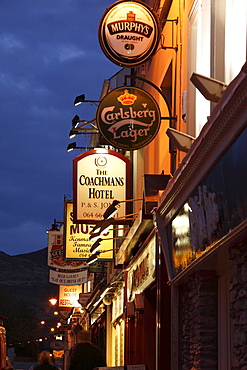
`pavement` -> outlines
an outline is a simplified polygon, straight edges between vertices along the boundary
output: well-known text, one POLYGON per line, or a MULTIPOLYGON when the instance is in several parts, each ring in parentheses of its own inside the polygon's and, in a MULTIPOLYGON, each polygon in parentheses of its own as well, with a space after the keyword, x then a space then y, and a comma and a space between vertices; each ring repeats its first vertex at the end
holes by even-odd
POLYGON ((14 369, 15 370, 33 370, 35 366, 39 365, 39 363, 37 362, 26 362, 22 361, 24 362, 14 362, 12 365, 14 369))

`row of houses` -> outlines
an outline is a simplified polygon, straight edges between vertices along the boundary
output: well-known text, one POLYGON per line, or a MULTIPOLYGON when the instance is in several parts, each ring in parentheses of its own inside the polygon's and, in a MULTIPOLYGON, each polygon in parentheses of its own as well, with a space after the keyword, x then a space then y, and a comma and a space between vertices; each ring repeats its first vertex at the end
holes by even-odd
MULTIPOLYGON (((101 347, 105 354, 108 366, 145 365, 148 370, 165 370, 246 369, 247 363, 247 284, 247 178, 246 174, 247 162, 247 66, 246 61, 247 45, 247 2, 239 0, 152 0, 143 2, 150 7, 157 17, 161 34, 158 46, 147 60, 135 66, 124 66, 115 76, 104 82, 101 99, 108 93, 121 86, 131 86, 145 91, 155 99, 161 114, 161 124, 154 139, 139 149, 128 150, 116 148, 105 141, 101 134, 91 136, 91 147, 102 147, 121 154, 130 160, 129 199, 134 199, 129 209, 136 216, 128 223, 129 229, 122 234, 123 239, 114 241, 114 262, 103 262, 103 272, 88 301, 83 320, 91 330, 91 341, 101 347)), ((71 328, 71 347, 76 339, 78 319, 71 328)))

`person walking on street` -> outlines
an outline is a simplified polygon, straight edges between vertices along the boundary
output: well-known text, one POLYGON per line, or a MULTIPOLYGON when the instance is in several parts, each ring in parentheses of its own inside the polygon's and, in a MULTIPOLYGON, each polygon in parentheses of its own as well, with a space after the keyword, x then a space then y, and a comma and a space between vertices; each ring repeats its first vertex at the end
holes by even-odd
POLYGON ((71 349, 70 358, 70 365, 69 370, 93 370, 94 368, 107 366, 103 355, 101 349, 89 341, 89 332, 82 330, 77 333, 78 343, 71 349))

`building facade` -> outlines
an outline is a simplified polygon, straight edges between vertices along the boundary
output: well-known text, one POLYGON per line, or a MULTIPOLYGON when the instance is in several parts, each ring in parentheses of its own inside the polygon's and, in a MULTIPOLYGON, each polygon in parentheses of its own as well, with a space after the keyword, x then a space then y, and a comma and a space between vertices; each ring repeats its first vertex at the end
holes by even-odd
MULTIPOLYGON (((114 263, 107 263, 107 278, 98 288, 88 304, 89 315, 88 322, 94 341, 105 350, 108 366, 145 365, 148 370, 196 370, 209 369, 215 370, 246 369, 247 359, 247 318, 246 314, 247 302, 247 239, 247 201, 246 197, 247 179, 246 173, 247 163, 247 67, 246 63, 247 43, 247 2, 238 0, 162 0, 144 2, 156 11, 160 23, 161 35, 159 47, 151 58, 141 65, 127 70, 123 69, 105 84, 104 94, 125 83, 125 74, 132 75, 131 83, 148 92, 157 100, 161 113, 161 124, 158 134, 151 143, 139 150, 120 151, 131 160, 130 194, 133 199, 132 211, 139 214, 130 225, 130 230, 124 234, 124 240, 117 244, 114 263)), ((92 144, 112 148, 94 135, 92 144)))

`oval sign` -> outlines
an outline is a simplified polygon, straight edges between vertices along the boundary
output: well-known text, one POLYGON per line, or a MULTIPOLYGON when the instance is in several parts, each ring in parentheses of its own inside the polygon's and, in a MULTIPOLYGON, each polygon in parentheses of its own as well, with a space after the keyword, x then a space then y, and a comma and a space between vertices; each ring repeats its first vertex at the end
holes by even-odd
POLYGON ((50 348, 56 350, 63 350, 64 348, 64 341, 60 340, 54 340, 50 342, 50 348))
POLYGON ((157 16, 149 6, 139 1, 119 1, 108 8, 100 21, 98 35, 100 45, 107 58, 111 60, 114 63, 121 66, 135 66, 145 62, 157 49, 160 38, 160 26, 157 16))
POLYGON ((113 90, 102 99, 98 107, 96 114, 96 120, 99 130, 104 138, 114 147, 126 150, 137 150, 149 144, 156 136, 160 128, 161 116, 159 107, 155 99, 148 93, 140 88, 130 87, 122 87, 113 90))

